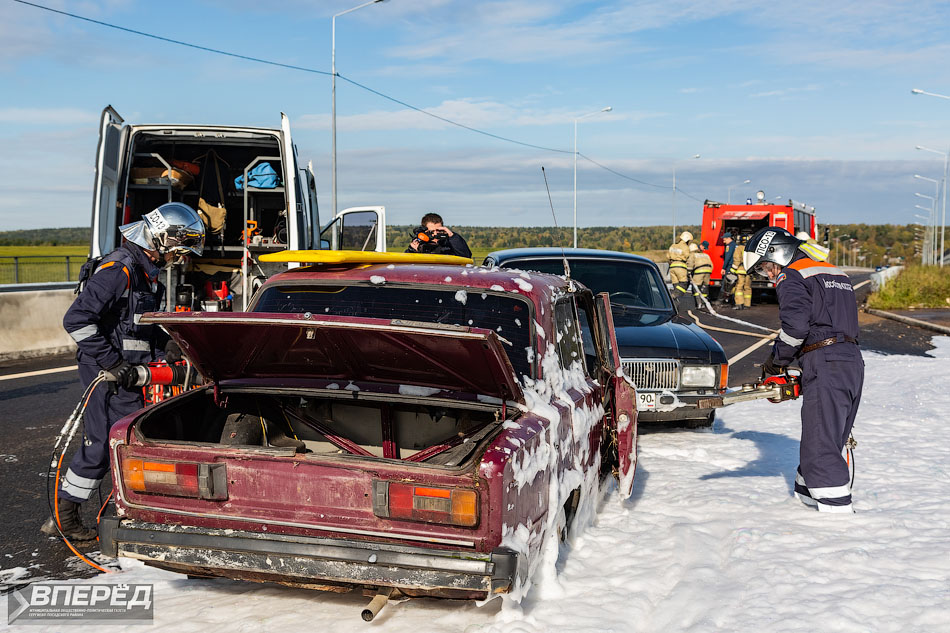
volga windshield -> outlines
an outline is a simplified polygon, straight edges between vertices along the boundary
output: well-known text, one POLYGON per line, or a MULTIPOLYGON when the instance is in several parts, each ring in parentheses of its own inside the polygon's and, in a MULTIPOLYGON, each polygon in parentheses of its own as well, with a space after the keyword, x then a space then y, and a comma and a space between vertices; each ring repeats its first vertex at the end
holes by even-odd
POLYGON ((412 321, 482 328, 492 330, 501 338, 512 366, 518 376, 532 374, 527 349, 532 346, 530 332, 532 319, 529 304, 525 299, 510 294, 504 295, 477 289, 461 289, 457 287, 431 287, 427 288, 387 285, 383 282, 371 285, 321 285, 312 283, 276 285, 264 289, 251 309, 255 312, 286 313, 311 313, 316 316, 326 315, 412 321))

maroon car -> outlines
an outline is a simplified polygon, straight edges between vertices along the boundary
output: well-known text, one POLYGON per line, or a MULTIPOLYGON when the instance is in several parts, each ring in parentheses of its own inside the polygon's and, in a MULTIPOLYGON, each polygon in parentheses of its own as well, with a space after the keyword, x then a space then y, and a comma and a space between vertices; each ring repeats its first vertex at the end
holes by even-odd
POLYGON ((594 296, 586 287, 556 276, 447 265, 341 264, 296 268, 268 280, 245 313, 154 313, 144 318, 169 330, 209 383, 125 418, 112 428, 110 441, 117 516, 100 521, 101 552, 139 559, 152 566, 196 576, 218 576, 342 591, 358 588, 389 594, 479 598, 520 589, 538 563, 545 540, 562 536, 576 514, 591 514, 602 478, 612 473, 619 478, 621 498, 630 495, 636 463, 636 396, 621 372, 607 295, 594 296))

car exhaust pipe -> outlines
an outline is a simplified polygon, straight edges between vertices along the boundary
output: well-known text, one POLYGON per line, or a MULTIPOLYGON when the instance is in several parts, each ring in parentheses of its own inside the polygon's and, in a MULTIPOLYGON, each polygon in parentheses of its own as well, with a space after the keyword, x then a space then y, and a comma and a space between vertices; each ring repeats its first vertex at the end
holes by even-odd
POLYGON ((379 612, 387 603, 393 592, 393 587, 388 587, 384 588, 380 588, 369 604, 363 610, 361 614, 362 619, 367 622, 371 622, 379 612))

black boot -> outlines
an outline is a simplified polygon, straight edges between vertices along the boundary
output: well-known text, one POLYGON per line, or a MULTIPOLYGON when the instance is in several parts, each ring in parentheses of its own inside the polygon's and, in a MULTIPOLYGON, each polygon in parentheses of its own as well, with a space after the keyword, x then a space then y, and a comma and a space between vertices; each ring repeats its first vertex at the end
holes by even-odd
MULTIPOLYGON (((80 504, 60 496, 58 500, 58 512, 60 529, 65 537, 70 541, 79 542, 91 541, 97 538, 97 531, 83 526, 79 512, 80 504)), ((41 528, 42 533, 53 536, 59 536, 53 517, 49 517, 41 528)))

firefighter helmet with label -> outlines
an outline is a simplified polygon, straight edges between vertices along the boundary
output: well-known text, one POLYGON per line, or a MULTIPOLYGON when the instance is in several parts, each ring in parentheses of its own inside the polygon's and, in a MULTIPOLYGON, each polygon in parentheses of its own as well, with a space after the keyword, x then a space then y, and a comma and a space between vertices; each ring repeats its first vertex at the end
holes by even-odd
POLYGON ((690 242, 694 239, 692 234, 688 231, 684 231, 680 236, 680 240, 684 242, 690 242))
POLYGON ((162 205, 144 215, 142 220, 120 226, 119 230, 127 240, 145 249, 158 251, 162 255, 169 253, 202 255, 205 233, 204 224, 194 209, 184 203, 172 202, 162 205))
POLYGON ((761 274, 760 265, 766 262, 772 262, 782 267, 787 266, 792 260, 801 241, 785 229, 773 226, 761 229, 749 238, 744 248, 743 263, 747 272, 761 274))

